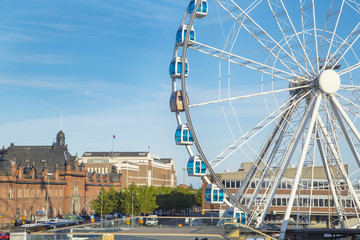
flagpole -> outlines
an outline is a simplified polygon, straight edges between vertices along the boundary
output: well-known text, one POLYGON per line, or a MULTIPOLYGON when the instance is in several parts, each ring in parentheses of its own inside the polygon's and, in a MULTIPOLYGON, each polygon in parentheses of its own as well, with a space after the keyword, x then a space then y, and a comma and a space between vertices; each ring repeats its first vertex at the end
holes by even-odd
POLYGON ((114 147, 114 143, 115 135, 113 135, 112 142, 112 152, 111 150, 112 154, 111 152, 111 158, 113 155, 114 147))

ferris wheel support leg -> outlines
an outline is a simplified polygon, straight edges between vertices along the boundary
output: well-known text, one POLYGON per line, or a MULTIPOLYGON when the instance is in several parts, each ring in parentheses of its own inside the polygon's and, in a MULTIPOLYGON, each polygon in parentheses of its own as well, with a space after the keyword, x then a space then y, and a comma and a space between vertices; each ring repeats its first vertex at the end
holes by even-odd
POLYGON ((344 179, 345 180, 347 185, 348 185, 349 191, 353 199, 358 210, 360 210, 360 202, 358 198, 351 182, 345 169, 343 162, 334 145, 323 123, 321 118, 319 116, 318 119, 317 119, 320 125, 321 130, 323 133, 331 151, 331 152, 333 155, 344 179))
MULTIPOLYGON (((330 188, 331 193, 333 198, 335 207, 337 212, 341 227, 344 228, 345 228, 344 220, 342 210, 341 212, 341 207, 339 204, 339 199, 335 189, 333 177, 332 177, 327 159, 326 158, 324 147, 319 137, 320 135, 318 129, 317 131, 317 135, 316 137, 320 155, 323 163, 325 172, 327 176, 328 181, 330 188)), ((319 121, 317 119, 317 121, 319 125, 319 121)), ((316 117, 319 118, 319 116, 316 117)))
POLYGON ((300 135, 304 130, 309 120, 310 116, 313 111, 315 103, 316 96, 312 96, 311 100, 309 101, 308 106, 303 116, 294 133, 291 138, 290 142, 283 156, 280 164, 276 171, 273 175, 271 182, 271 188, 263 195, 262 200, 266 201, 265 206, 258 213, 253 210, 253 213, 249 221, 256 220, 256 228, 260 227, 270 207, 273 198, 277 190, 279 184, 285 172, 291 158, 295 150, 300 138, 300 135))
POLYGON ((281 131, 275 143, 275 145, 271 153, 265 168, 264 169, 262 173, 260 178, 259 183, 256 187, 250 199, 249 203, 248 208, 251 209, 255 199, 256 199, 256 196, 260 190, 261 183, 263 182, 267 175, 270 168, 270 166, 279 148, 282 143, 284 136, 286 133, 289 126, 290 126, 291 120, 295 112, 298 107, 298 103, 297 105, 290 109, 284 118, 285 121, 281 124, 280 129, 281 127, 281 131))
POLYGON ((356 127, 355 127, 353 123, 350 119, 341 105, 335 97, 336 96, 332 95, 330 97, 330 101, 333 106, 333 108, 336 107, 336 108, 340 113, 349 126, 352 131, 358 140, 359 142, 360 140, 360 134, 356 127))
MULTIPOLYGON (((288 120, 289 113, 294 110, 291 108, 284 113, 277 124, 272 133, 269 137, 259 156, 254 163, 244 180, 240 187, 235 196, 238 197, 240 202, 241 202, 244 197, 244 195, 247 191, 250 184, 258 172, 260 167, 261 162, 263 162, 271 147, 274 143, 275 139, 279 132, 283 127, 284 123, 288 120)), ((267 167, 266 165, 265 168, 267 167)))
POLYGON ((344 123, 341 117, 337 107, 335 105, 333 101, 330 101, 332 107, 338 121, 345 137, 348 144, 351 150, 358 165, 360 168, 360 162, 359 155, 351 138, 347 129, 346 128, 344 123))
POLYGON ((284 217, 279 238, 279 239, 283 239, 285 238, 285 234, 289 220, 293 205, 294 200, 296 195, 296 191, 297 191, 301 175, 304 163, 307 153, 312 134, 315 124, 322 96, 321 94, 318 94, 313 111, 311 117, 304 144, 301 155, 296 173, 294 179, 293 187, 292 187, 286 211, 284 217))

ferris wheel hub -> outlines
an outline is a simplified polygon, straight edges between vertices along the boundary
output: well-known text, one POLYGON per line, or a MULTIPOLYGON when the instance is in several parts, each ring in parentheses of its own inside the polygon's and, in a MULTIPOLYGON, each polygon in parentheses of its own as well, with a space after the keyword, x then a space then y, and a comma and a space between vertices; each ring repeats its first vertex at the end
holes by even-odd
POLYGON ((340 87, 340 76, 333 70, 325 70, 325 71, 321 73, 318 82, 319 86, 322 91, 327 94, 333 94, 337 92, 340 87))

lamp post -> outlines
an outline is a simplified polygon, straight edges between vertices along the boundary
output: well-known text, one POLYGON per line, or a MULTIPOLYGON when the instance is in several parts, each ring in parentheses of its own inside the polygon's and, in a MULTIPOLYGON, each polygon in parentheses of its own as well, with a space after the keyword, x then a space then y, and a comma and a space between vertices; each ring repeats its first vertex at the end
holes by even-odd
POLYGON ((132 190, 132 227, 133 225, 134 220, 133 217, 134 217, 133 210, 133 195, 135 191, 137 196, 137 194, 138 194, 136 190, 132 190))
POLYGON ((101 222, 103 222, 102 210, 103 208, 103 188, 101 191, 102 196, 101 194, 101 222))
POLYGON ((49 216, 49 202, 48 204, 49 200, 49 177, 54 175, 52 174, 54 173, 45 173, 45 175, 47 175, 48 184, 47 195, 47 201, 46 210, 46 214, 47 220, 49 219, 48 214, 49 216))

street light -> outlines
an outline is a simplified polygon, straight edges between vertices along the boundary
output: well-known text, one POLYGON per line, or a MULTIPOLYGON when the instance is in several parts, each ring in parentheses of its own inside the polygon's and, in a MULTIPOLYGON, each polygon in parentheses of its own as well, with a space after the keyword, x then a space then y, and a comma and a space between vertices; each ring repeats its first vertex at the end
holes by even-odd
POLYGON ((47 201, 46 212, 47 216, 46 214, 47 217, 47 221, 49 218, 48 219, 49 211, 48 203, 49 199, 49 177, 54 175, 52 174, 54 173, 46 173, 44 174, 48 176, 47 178, 48 182, 47 197, 47 201))
POLYGON ((139 193, 135 190, 132 190, 132 227, 133 225, 134 219, 133 218, 134 216, 133 211, 133 194, 135 191, 137 196, 138 194, 139 193))

